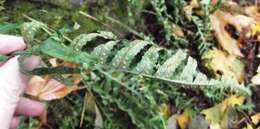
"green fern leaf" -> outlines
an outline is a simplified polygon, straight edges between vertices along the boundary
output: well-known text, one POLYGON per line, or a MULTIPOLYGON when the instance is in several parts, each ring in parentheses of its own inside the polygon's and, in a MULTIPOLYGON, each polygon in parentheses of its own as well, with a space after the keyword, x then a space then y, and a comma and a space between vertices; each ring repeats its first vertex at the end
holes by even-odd
POLYGON ((165 78, 169 78, 173 77, 173 74, 178 67, 184 62, 187 57, 187 55, 184 51, 180 50, 178 50, 174 55, 167 60, 165 62, 162 66, 161 65, 155 75, 156 76, 165 78))
POLYGON ((119 43, 119 41, 110 41, 105 44, 102 44, 98 46, 95 48, 94 49, 92 52, 93 55, 97 57, 99 57, 101 65, 102 64, 103 64, 107 62, 107 57, 108 59, 109 55, 111 55, 112 50, 117 43, 119 43))
POLYGON ((144 49, 144 47, 150 44, 149 42, 138 40, 132 42, 128 45, 130 46, 127 46, 119 51, 113 59, 112 61, 112 65, 113 67, 127 69, 134 58, 139 52, 141 52, 142 49, 144 49))
POLYGON ((34 40, 36 33, 37 32, 38 32, 40 28, 44 27, 45 25, 38 22, 26 22, 28 23, 24 23, 21 28, 21 32, 24 39, 27 44, 33 43, 31 42, 34 40))
MULTIPOLYGON (((102 38, 106 40, 111 40, 116 39, 116 37, 113 33, 104 31, 100 31, 99 33, 83 34, 80 35, 73 40, 71 46, 72 47, 76 50, 79 51, 81 51, 82 48, 89 43, 92 43, 89 41, 91 41, 98 38, 102 38)), ((96 46, 96 43, 95 44, 96 46)))
POLYGON ((152 46, 145 54, 142 58, 142 59, 137 65, 134 71, 138 72, 136 73, 150 74, 154 73, 154 69, 156 66, 156 64, 158 60, 160 55, 159 52, 163 49, 158 47, 152 46))
POLYGON ((192 82, 194 79, 194 77, 197 73, 197 65, 198 67, 196 60, 190 57, 188 57, 188 59, 187 63, 182 72, 180 76, 180 80, 185 80, 189 82, 192 82))
MULTIPOLYGON (((63 40, 54 40, 58 37, 51 37, 43 42, 32 52, 41 53, 40 56, 53 58, 57 58, 79 64, 78 66, 83 79, 83 83, 89 86, 90 89, 98 100, 96 101, 98 105, 102 105, 101 109, 104 113, 105 120, 112 122, 117 122, 126 115, 127 120, 131 121, 133 128, 144 129, 166 129, 165 123, 166 123, 159 110, 158 107, 161 103, 167 103, 165 97, 172 97, 172 92, 176 92, 178 88, 183 88, 198 89, 205 90, 203 89, 213 88, 221 91, 222 95, 234 92, 245 95, 250 95, 250 89, 231 80, 222 80, 208 79, 208 77, 197 69, 197 64, 196 60, 188 56, 186 52, 182 50, 175 51, 167 50, 157 46, 150 42, 140 40, 136 40, 132 42, 119 42, 114 37, 104 36, 109 33, 102 34, 100 33, 88 34, 90 35, 84 34, 74 39, 70 47, 64 45, 63 40), (162 57, 160 51, 166 51, 166 56, 162 57), (120 47, 116 47, 122 43, 125 44, 120 47), (114 76, 113 73, 118 73, 118 76, 114 76), (117 114, 119 118, 117 119, 115 114, 117 114), (100 61, 96 59, 100 57, 100 61), (165 96, 159 96, 163 94, 165 96)), ((118 124, 116 127, 122 128, 118 124)), ((56 72, 52 70, 51 73, 56 72)))

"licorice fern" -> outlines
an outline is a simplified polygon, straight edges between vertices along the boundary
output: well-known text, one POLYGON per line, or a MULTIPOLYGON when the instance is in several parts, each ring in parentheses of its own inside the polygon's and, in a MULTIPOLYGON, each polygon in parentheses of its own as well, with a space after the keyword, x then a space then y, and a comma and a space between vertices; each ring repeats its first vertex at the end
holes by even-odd
MULTIPOLYGON (((167 103, 168 98, 173 97, 171 92, 175 92, 173 88, 185 88, 193 90, 212 88, 220 90, 222 94, 231 93, 235 92, 244 95, 250 95, 250 90, 244 86, 232 81, 208 79, 206 75, 198 71, 196 60, 186 54, 184 50, 171 51, 158 46, 153 43, 141 40, 130 41, 117 39, 112 33, 106 32, 98 32, 100 33, 84 34, 80 35, 73 40, 69 45, 62 40, 62 36, 53 35, 36 45, 32 46, 31 50, 32 54, 37 54, 43 57, 56 58, 72 62, 77 63, 80 70, 78 71, 83 79, 83 83, 88 86, 96 98, 97 104, 101 110, 105 121, 105 128, 128 128, 151 129, 166 129, 166 119, 160 114, 159 105, 163 103, 167 103), (132 125, 124 125, 123 122, 131 120, 132 125)), ((23 28, 23 33, 25 38, 32 37, 27 34, 36 34, 34 28, 36 23, 26 23, 23 28)), ((41 74, 45 72, 49 75, 48 68, 41 69, 41 74)), ((60 73, 67 74, 72 71, 57 71, 56 75, 60 73)), ((38 39, 28 40, 27 45, 37 41, 38 39)), ((28 73, 38 74, 39 68, 28 73)), ((20 59, 21 67, 23 61, 20 59)), ((23 72, 28 72, 24 69, 23 72)))

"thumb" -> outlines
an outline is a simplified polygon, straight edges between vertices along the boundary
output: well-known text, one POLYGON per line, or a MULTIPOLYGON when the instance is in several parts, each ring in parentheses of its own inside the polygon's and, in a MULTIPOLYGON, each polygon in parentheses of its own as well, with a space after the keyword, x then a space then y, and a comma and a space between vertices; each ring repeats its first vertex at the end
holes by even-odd
MULTIPOLYGON (((0 83, 1 81, 0 90, 0 120, 1 126, 0 124, 1 129, 8 129, 12 118, 16 108, 16 106, 21 96, 28 81, 29 77, 28 77, 24 75, 19 72, 19 66, 17 58, 19 57, 14 57, 6 62, 1 68, 0 66, 0 83)), ((37 59, 31 58, 30 59, 26 59, 26 63, 24 63, 32 66, 30 67, 35 67, 37 63, 37 59)))

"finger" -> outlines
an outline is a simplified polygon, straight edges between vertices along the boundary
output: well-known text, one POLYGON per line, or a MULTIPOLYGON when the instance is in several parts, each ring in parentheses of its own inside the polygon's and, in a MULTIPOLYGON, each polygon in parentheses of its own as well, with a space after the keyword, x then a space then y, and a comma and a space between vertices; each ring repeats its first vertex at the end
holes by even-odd
POLYGON ((17 104, 28 80, 28 77, 24 75, 19 72, 19 66, 17 58, 19 57, 14 57, 6 62, 1 68, 0 66, 0 83, 1 81, 0 90, 0 123, 1 123, 0 127, 6 129, 10 126, 11 119, 15 111, 16 107, 17 104))
POLYGON ((45 109, 43 105, 44 104, 42 104, 39 102, 25 98, 22 98, 19 102, 17 106, 15 114, 18 115, 34 116, 40 116, 43 112, 44 114, 45 109))
POLYGON ((39 56, 29 56, 31 57, 26 58, 24 62, 26 69, 31 70, 35 68, 39 65, 41 60, 39 56))
POLYGON ((13 117, 11 121, 10 129, 13 129, 17 128, 20 122, 20 118, 18 117, 13 117))
POLYGON ((12 36, 8 35, 4 35, 0 34, 0 54, 8 54, 14 51, 23 50, 25 47, 26 46, 22 37, 12 36))
MULTIPOLYGON (((24 60, 24 65, 25 69, 29 70, 33 70, 35 68, 39 65, 41 61, 40 57, 36 56, 31 56, 27 58, 24 60)), ((23 79, 26 83, 27 85, 27 81, 28 82, 30 77, 28 76, 23 76, 23 79)))

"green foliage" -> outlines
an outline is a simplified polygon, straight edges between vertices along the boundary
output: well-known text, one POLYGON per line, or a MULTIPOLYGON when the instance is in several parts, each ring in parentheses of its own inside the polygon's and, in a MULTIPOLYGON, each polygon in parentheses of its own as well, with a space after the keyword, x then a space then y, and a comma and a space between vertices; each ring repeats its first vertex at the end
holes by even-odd
POLYGON ((174 15, 172 16, 167 12, 167 8, 166 1, 164 0, 150 0, 150 2, 153 7, 155 11, 158 22, 163 26, 163 30, 165 33, 165 37, 167 44, 171 45, 174 48, 179 48, 185 44, 186 43, 188 43, 183 39, 181 38, 176 36, 173 31, 174 27, 173 28, 173 23, 179 23, 178 18, 180 18, 180 10, 178 10, 179 9, 182 7, 184 1, 178 0, 174 0, 172 5, 173 5, 175 10, 176 8, 177 10, 172 11, 174 12, 174 15))
POLYGON ((172 28, 171 24, 169 20, 169 16, 167 12, 167 8, 166 5, 165 0, 152 0, 150 1, 156 13, 156 15, 158 19, 159 23, 161 23, 163 25, 166 35, 165 33, 165 37, 168 43, 169 42, 171 41, 172 33, 172 28))
POLYGON ((1 0, 0 3, 0 11, 4 10, 4 4, 5 0, 1 0))
MULTIPOLYGON (((251 95, 250 90, 244 86, 240 85, 236 82, 231 80, 222 80, 208 79, 206 75, 202 73, 198 70, 196 60, 186 54, 184 50, 173 51, 165 49, 154 44, 155 43, 139 40, 132 41, 123 40, 119 40, 109 32, 103 32, 88 34, 84 34, 80 35, 70 42, 66 42, 63 36, 53 34, 42 41, 38 41, 39 39, 32 38, 27 34, 33 34, 36 30, 32 27, 25 27, 30 29, 25 29, 28 33, 23 30, 24 38, 30 38, 25 40, 29 45, 36 41, 40 43, 32 45, 31 54, 36 54, 43 57, 57 58, 79 64, 80 73, 84 84, 88 86, 96 98, 96 102, 101 111, 105 121, 105 128, 129 128, 152 129, 166 129, 166 121, 159 112, 159 105, 166 103, 170 97, 175 98, 176 103, 186 96, 179 91, 182 89, 188 89, 193 91, 213 88, 220 91, 220 95, 224 97, 226 93, 237 93, 243 95, 251 95)), ((49 74, 48 70, 38 68, 33 70, 38 71, 42 74, 49 74)), ((65 72, 61 69, 55 74, 62 74, 65 72)), ((20 63, 24 62, 22 61, 23 54, 20 58, 20 63)), ((37 24, 37 23, 27 24, 25 26, 37 24)), ((179 106, 188 106, 186 105, 181 105, 179 101, 179 106)), ((29 72, 25 70, 22 72, 29 72)))
POLYGON ((212 7, 211 5, 211 1, 209 0, 200 0, 199 3, 200 7, 202 10, 203 14, 202 16, 198 16, 194 14, 192 16, 192 21, 196 27, 195 37, 197 38, 196 42, 198 43, 198 49, 201 55, 208 50, 214 45, 214 43, 209 35, 209 34, 211 31, 210 15, 219 8, 220 5, 222 0, 218 0, 216 5, 212 7))
POLYGON ((199 4, 202 9, 203 13, 203 17, 195 16, 197 15, 192 15, 192 20, 195 25, 197 29, 196 34, 195 34, 198 39, 197 41, 198 43, 198 48, 201 54, 208 50, 209 48, 213 46, 213 44, 209 42, 209 32, 211 31, 210 18, 209 19, 210 13, 210 1, 206 0, 201 0, 199 4))
POLYGON ((35 119, 31 117, 29 118, 21 117, 20 120, 21 125, 15 129, 34 129, 34 125, 37 124, 38 120, 35 119), (26 124, 27 123, 29 124, 26 124))

